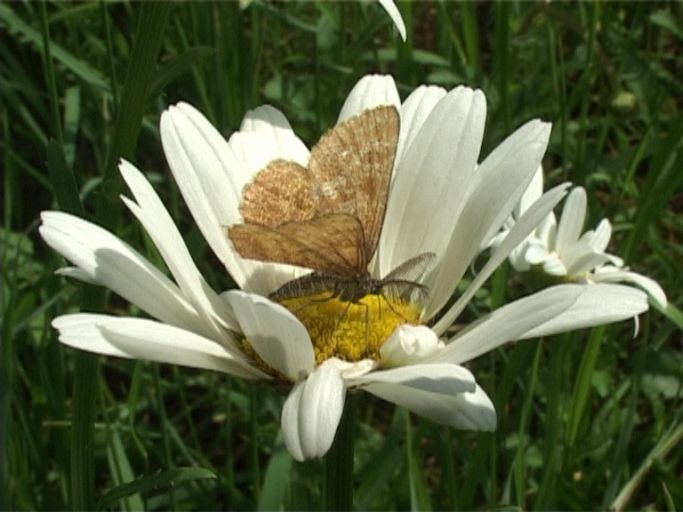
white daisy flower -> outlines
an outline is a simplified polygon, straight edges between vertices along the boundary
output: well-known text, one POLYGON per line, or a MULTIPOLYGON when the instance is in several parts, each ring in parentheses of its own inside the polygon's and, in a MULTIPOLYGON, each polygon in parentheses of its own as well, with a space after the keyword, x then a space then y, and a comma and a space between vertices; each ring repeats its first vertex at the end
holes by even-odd
MULTIPOLYGON (((667 298, 661 286, 651 278, 629 270, 620 257, 606 252, 611 237, 612 227, 608 219, 602 219, 595 230, 589 230, 582 234, 582 230, 585 223, 587 198, 584 187, 574 187, 567 197, 559 223, 552 212, 542 221, 532 234, 510 254, 509 261, 518 272, 525 272, 534 267, 541 268, 545 273, 569 282, 592 283, 631 283, 641 288, 649 294, 651 300, 662 309, 667 306, 667 298)), ((521 215, 541 197, 543 188, 543 170, 539 167, 529 187, 525 192, 501 231, 489 244, 495 246, 505 239, 510 229, 521 215)))
POLYGON ((248 113, 239 131, 226 140, 196 109, 182 102, 162 114, 161 132, 164 151, 182 195, 207 242, 241 289, 218 294, 202 278, 164 205, 142 174, 126 161, 119 167, 134 199, 123 199, 156 244, 172 275, 172 281, 127 244, 106 231, 77 217, 59 212, 43 212, 40 231, 46 242, 76 266, 61 270, 62 274, 106 286, 150 315, 156 320, 83 313, 64 315, 54 320, 61 343, 95 353, 152 360, 220 371, 243 378, 290 382, 293 386, 283 408, 282 427, 287 448, 297 461, 322 456, 330 449, 343 409, 347 389, 359 388, 433 420, 461 429, 494 430, 497 422, 493 403, 462 364, 504 343, 629 318, 648 309, 645 294, 633 288, 610 284, 556 286, 502 307, 456 333, 446 334, 479 287, 565 195, 566 184, 550 191, 524 213, 457 301, 442 312, 482 244, 499 230, 528 185, 546 149, 550 126, 536 119, 524 124, 479 163, 486 111, 485 94, 462 86, 451 91, 422 85, 401 103, 392 77, 367 75, 353 88, 340 113, 339 123, 378 105, 394 105, 400 114, 400 132, 385 220, 370 272, 377 279, 419 253, 435 253, 433 268, 417 280, 431 291, 425 304, 402 303, 388 297, 368 296, 357 304, 347 303, 341 322, 338 301, 323 301, 290 310, 266 296, 307 270, 286 265, 242 259, 225 233, 227 227, 243 222, 239 208, 243 189, 270 161, 280 158, 306 166, 310 152, 278 110, 266 105, 248 113))

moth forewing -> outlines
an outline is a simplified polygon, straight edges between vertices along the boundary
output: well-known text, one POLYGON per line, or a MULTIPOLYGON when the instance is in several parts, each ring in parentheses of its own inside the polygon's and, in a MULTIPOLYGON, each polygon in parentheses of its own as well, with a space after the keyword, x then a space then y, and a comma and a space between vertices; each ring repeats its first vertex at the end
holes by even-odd
POLYGON ((254 224, 238 224, 227 229, 228 235, 238 253, 243 257, 262 261, 295 265, 310 268, 329 275, 350 276, 362 274, 365 270, 364 253, 357 250, 363 239, 362 227, 356 218, 345 214, 327 215, 307 221, 286 223, 275 228, 254 224))
POLYGON ((367 274, 367 265, 374 255, 382 226, 398 140, 399 126, 398 112, 394 106, 380 106, 363 112, 328 131, 312 149, 307 170, 293 162, 273 160, 244 189, 240 210, 245 222, 228 228, 228 235, 237 251, 242 257, 264 261, 302 266, 324 274, 345 278, 359 278, 367 274))
POLYGON ((311 151, 309 169, 320 193, 320 203, 317 208, 319 214, 344 212, 355 215, 361 223, 365 237, 364 249, 367 261, 371 259, 376 249, 384 218, 398 140, 400 122, 398 112, 394 106, 381 106, 366 111, 338 125, 324 135, 311 151))

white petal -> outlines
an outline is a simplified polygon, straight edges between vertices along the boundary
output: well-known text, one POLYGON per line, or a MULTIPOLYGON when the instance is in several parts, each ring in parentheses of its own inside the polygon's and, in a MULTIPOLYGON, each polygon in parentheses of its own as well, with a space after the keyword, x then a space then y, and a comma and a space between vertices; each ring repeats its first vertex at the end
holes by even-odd
POLYGON ((329 361, 334 361, 334 363, 339 370, 341 376, 345 381, 349 379, 355 379, 364 375, 377 368, 378 367, 378 363, 370 359, 365 359, 358 361, 347 361, 339 359, 335 357, 328 360, 329 361))
POLYGON ((397 7, 393 0, 378 0, 379 2, 389 15, 399 32, 401 37, 404 42, 406 41, 406 28, 400 12, 397 7))
POLYGON ((314 364, 314 351, 309 335, 305 328, 293 314, 283 307, 258 295, 233 290, 226 293, 225 296, 232 307, 238 322, 247 340, 262 359, 270 366, 292 381, 296 382, 312 371, 314 364))
POLYGON ((93 284, 97 285, 101 284, 95 280, 93 275, 77 267, 63 267, 55 271, 55 274, 79 280, 89 284, 93 284))
POLYGON ((510 217, 502 229, 492 238, 487 242, 482 245, 481 250, 482 252, 491 247, 496 247, 502 243, 502 242, 508 234, 510 229, 514 225, 514 221, 511 221, 512 217, 510 217))
MULTIPOLYGON (((239 211, 239 203, 243 186, 252 178, 257 169, 249 169, 235 153, 234 145, 244 150, 244 144, 228 144, 212 125, 197 111, 187 104, 181 103, 163 113, 161 119, 161 133, 164 150, 177 184, 199 228, 214 252, 226 267, 240 288, 266 294, 296 276, 290 266, 267 264, 243 259, 236 253, 225 232, 226 228, 242 221, 239 211)), ((245 137, 252 141, 245 154, 267 155, 286 150, 281 146, 276 146, 279 137, 274 135, 270 138, 262 136, 263 130, 245 132, 245 137)))
POLYGON ((608 246, 611 236, 612 232, 612 228, 611 224, 608 219, 602 219, 595 231, 594 237, 591 242, 593 247, 596 252, 604 252, 608 246))
MULTIPOLYGON (((476 255, 483 241, 492 237, 506 219, 533 176, 545 151, 550 131, 550 125, 536 120, 528 123, 516 131, 495 149, 478 168, 473 175, 467 196, 463 198, 464 204, 453 229, 449 231, 444 229, 439 235, 451 233, 448 246, 437 266, 437 270, 429 275, 426 284, 430 291, 430 303, 426 312, 427 318, 440 310, 449 299, 455 287, 476 255)), ((446 204, 452 204, 452 198, 448 198, 439 204, 442 211, 450 213, 450 209, 442 206, 446 204)), ((431 218, 429 224, 430 228, 433 222, 431 218)))
POLYGON ((561 259, 557 255, 556 253, 551 253, 547 258, 542 261, 543 267, 544 272, 550 275, 555 276, 568 276, 568 270, 561 259))
POLYGON ((567 252, 567 257, 563 257, 563 264, 567 267, 567 275, 580 277, 599 266, 604 264, 610 261, 610 256, 603 253, 595 253, 591 245, 578 242, 570 247, 567 252))
POLYGON ((67 213, 46 211, 41 213, 42 224, 39 230, 42 237, 51 247, 79 268, 78 272, 66 271, 70 276, 80 278, 105 286, 152 316, 166 323, 198 332, 202 331, 202 322, 192 306, 186 301, 178 287, 140 254, 124 242, 100 227, 67 213))
POLYGON ((390 384, 374 384, 365 386, 365 390, 385 400, 392 402, 420 415, 439 423, 466 430, 493 431, 496 427, 496 415, 494 406, 486 394, 478 385, 473 393, 459 393, 451 396, 440 393, 433 393, 410 387, 390 384))
MULTIPOLYGON (((496 188, 502 182, 508 182, 512 192, 505 203, 501 205, 501 211, 494 218, 487 230, 485 239, 497 232, 500 226, 508 216, 505 212, 518 209, 523 200, 523 195, 528 193, 526 209, 542 195, 542 169, 540 163, 548 143, 551 129, 550 123, 545 123, 539 120, 531 120, 510 135, 482 162, 477 171, 477 175, 486 190, 486 186, 496 188), (509 162, 511 158, 517 160, 513 163, 509 162)), ((495 213, 495 208, 488 208, 495 213)))
POLYGON ((237 211, 242 188, 249 178, 244 171, 240 172, 241 163, 237 160, 229 149, 225 140, 198 112, 194 112, 190 105, 180 104, 170 108, 162 114, 160 126, 161 137, 166 157, 177 184, 189 209, 202 233, 214 252, 241 286, 246 279, 224 232, 224 228, 239 220, 237 211))
POLYGON ((362 376, 374 370, 378 367, 378 363, 371 359, 365 359, 355 362, 350 362, 338 360, 338 366, 340 369, 342 378, 346 381, 348 379, 354 379, 362 376))
POLYGON ((566 200, 558 227, 555 251, 564 259, 565 251, 578 240, 584 225, 586 212, 586 195, 585 190, 581 187, 576 187, 571 192, 566 200))
POLYGON ((456 364, 460 364, 475 358, 503 344, 516 339, 538 326, 552 320, 571 308, 577 301, 584 287, 580 285, 561 285, 552 287, 504 306, 484 317, 456 335, 441 351, 429 358, 430 362, 448 362, 456 364))
POLYGON ((557 221, 554 213, 550 213, 540 224, 537 229, 535 235, 544 245, 549 251, 554 250, 556 238, 557 226, 557 221))
POLYGON ((648 308, 647 296, 639 290, 630 287, 610 284, 589 284, 587 285, 576 285, 581 287, 582 291, 575 302, 561 313, 529 330, 518 338, 521 339, 534 338, 582 328, 586 328, 631 318, 647 310, 648 308))
POLYGON ((642 289, 649 294, 652 301, 660 308, 666 308, 668 300, 665 293, 661 286, 654 280, 648 277, 638 273, 607 266, 598 268, 591 278, 596 282, 610 283, 631 282, 642 289))
POLYGON ((242 122, 240 129, 241 134, 246 136, 249 141, 255 141, 259 144, 258 148, 252 148, 248 143, 247 147, 236 147, 236 140, 231 137, 229 144, 231 148, 241 159, 250 178, 258 171, 265 167, 270 161, 279 158, 296 162, 303 166, 307 165, 310 154, 308 148, 295 134, 285 116, 277 109, 269 105, 264 105, 247 112, 242 122), (258 137, 252 137, 251 133, 258 137))
POLYGON ((526 256, 529 246, 529 242, 525 241, 512 251, 508 257, 511 264, 515 271, 520 272, 525 272, 530 270, 530 265, 526 256))
POLYGON ((475 358, 509 341, 538 337, 618 321, 632 317, 646 310, 647 304, 646 296, 638 290, 624 286, 592 284, 584 285, 566 284, 551 287, 502 307, 457 334, 443 350, 428 359, 433 362, 439 361, 460 364, 475 358))
POLYGON ((530 240, 526 248, 524 256, 527 262, 531 265, 536 265, 541 264, 555 256, 548 253, 547 249, 540 240, 535 238, 530 240))
POLYGON ((524 212, 528 210, 531 205, 543 195, 543 184, 544 180, 543 173, 543 169, 542 165, 539 165, 529 185, 521 197, 515 209, 515 217, 519 218, 524 212))
POLYGON ((348 385, 358 386, 378 384, 387 384, 403 386, 431 393, 451 395, 466 392, 474 392, 476 386, 474 377, 469 370, 459 365, 447 363, 435 363, 421 364, 420 363, 391 369, 375 371, 353 380, 347 380, 348 385))
POLYGON ((204 369, 214 370, 249 379, 262 378, 269 378, 266 374, 251 366, 242 354, 228 349, 220 344, 191 332, 154 321, 145 319, 81 313, 61 316, 54 319, 52 324, 59 332, 59 340, 66 345, 91 352, 119 357, 142 359, 204 369))
POLYGON ((164 259, 180 288, 202 318, 203 324, 207 330, 206 334, 215 339, 220 339, 227 336, 222 326, 235 331, 237 325, 229 307, 206 282, 194 263, 186 246, 176 226, 162 202, 149 183, 137 169, 125 160, 120 163, 120 171, 134 196, 137 204, 123 198, 125 203, 142 224, 164 259))
POLYGON ((288 450, 295 459, 301 461, 312 458, 321 457, 328 451, 334 439, 339 422, 343 412, 346 392, 344 382, 340 374, 340 369, 334 360, 328 360, 320 366, 304 380, 296 384, 284 404, 281 421, 284 440, 288 450))
POLYGON ((355 85, 349 94, 340 112, 337 123, 341 123, 365 110, 382 105, 393 105, 400 109, 400 99, 393 78, 389 75, 364 75, 355 85))
POLYGON ((400 366, 414 363, 436 352, 443 344, 433 330, 425 326, 415 326, 406 324, 398 327, 386 341, 382 345, 380 349, 382 364, 386 367, 400 366))
POLYGON ((400 117, 400 131, 396 155, 396 162, 400 161, 404 152, 406 147, 410 146, 422 127, 424 122, 432 111, 435 106, 446 94, 446 90, 441 87, 433 86, 427 86, 421 85, 411 93, 401 106, 400 117))
MULTIPOLYGON (((493 250, 489 260, 472 282, 468 288, 434 326, 435 333, 442 334, 453 323, 477 291, 507 257, 511 250, 524 240, 527 236, 564 196, 568 184, 562 184, 550 190, 532 205, 521 217, 501 244, 493 250)), ((425 315, 438 311, 436 307, 432 308, 431 304, 425 315)))
POLYGON ((450 233, 457 218, 457 209, 468 186, 477 160, 482 138, 486 112, 485 98, 482 92, 460 87, 450 92, 435 105, 410 145, 405 150, 401 159, 397 164, 387 207, 386 217, 380 241, 379 262, 380 274, 385 275, 398 265, 416 255, 417 251, 442 253, 447 240, 443 234, 450 233))

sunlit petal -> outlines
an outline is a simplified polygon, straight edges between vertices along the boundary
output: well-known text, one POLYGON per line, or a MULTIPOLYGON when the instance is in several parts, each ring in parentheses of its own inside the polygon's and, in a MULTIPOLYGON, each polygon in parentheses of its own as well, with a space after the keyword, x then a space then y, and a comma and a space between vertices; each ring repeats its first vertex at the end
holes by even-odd
POLYGON ((235 290, 227 293, 226 298, 232 307, 239 322, 241 330, 244 334, 248 342, 266 363, 292 381, 298 381, 313 370, 314 360, 314 353, 310 338, 305 328, 296 317, 283 307, 260 296, 235 290))
POLYGON ((59 339, 63 344, 79 349, 110 356, 141 359, 174 364, 191 367, 218 371, 246 379, 269 378, 264 373, 249 364, 242 354, 189 331, 147 319, 81 313, 62 316, 53 319, 53 325, 59 332, 59 339))
POLYGON ((300 461, 323 456, 329 449, 332 444, 343 410, 346 392, 344 382, 341 376, 340 369, 335 360, 329 360, 317 368, 308 378, 296 384, 285 402, 282 413, 281 422, 285 443, 290 453, 295 459, 300 461))

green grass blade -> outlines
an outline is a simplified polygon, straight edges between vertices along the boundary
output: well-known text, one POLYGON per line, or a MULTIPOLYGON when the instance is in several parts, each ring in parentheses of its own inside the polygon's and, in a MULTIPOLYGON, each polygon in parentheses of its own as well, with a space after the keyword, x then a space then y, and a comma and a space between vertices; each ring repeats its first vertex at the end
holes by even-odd
POLYGON ((47 18, 46 5, 44 1, 40 3, 41 33, 43 45, 43 59, 44 71, 48 88, 48 94, 53 132, 61 144, 63 141, 63 136, 58 96, 54 71, 53 62, 51 55, 51 48, 49 30, 47 18))
POLYGON ((683 312, 672 303, 668 303, 666 308, 662 309, 653 304, 653 306, 666 316, 669 320, 681 330, 683 330, 683 312))
POLYGON ((408 480, 410 495, 411 510, 427 511, 432 509, 429 498, 429 491, 427 487, 424 473, 421 464, 422 458, 413 435, 413 427, 411 423, 411 416, 408 411, 404 411, 405 417, 406 445, 405 443, 407 462, 408 480))
POLYGON ((403 429, 404 422, 403 417, 404 412, 401 408, 395 407, 393 417, 389 425, 388 433, 384 438, 381 446, 372 458, 356 472, 356 478, 359 483, 355 493, 354 503, 359 510, 382 508, 377 501, 377 489, 387 485, 393 472, 402 472, 405 461, 402 447, 404 434, 403 429))
POLYGON ((584 416, 584 412, 586 407, 592 386, 592 377, 598 358, 605 334, 605 327, 598 327, 592 331, 579 367, 573 393, 569 423, 569 427, 567 433, 567 445, 570 447, 574 446, 578 437, 579 429, 584 416))
POLYGON ((73 174, 67 164, 62 147, 56 140, 49 140, 47 147, 47 168, 55 197, 60 208, 65 211, 82 216, 85 214, 81 201, 78 194, 78 188, 73 174))
MULTIPOLYGON (((98 394, 98 364, 97 357, 87 353, 79 351, 76 355, 73 398, 71 453, 71 505, 74 510, 91 510, 95 504, 94 438, 95 404, 98 394)), ((102 306, 104 302, 103 295, 99 289, 88 288, 84 294, 82 303, 91 306, 102 306)))
POLYGON ((97 218, 107 226, 111 223, 106 219, 118 219, 117 213, 121 210, 121 203, 118 198, 122 185, 115 168, 120 158, 132 158, 142 124, 142 121, 156 73, 156 65, 163 40, 163 36, 172 4, 165 2, 150 2, 141 4, 130 62, 121 96, 121 103, 117 109, 117 116, 111 146, 107 156, 102 185, 103 195, 98 209, 97 218))
MULTIPOLYGON (((82 60, 76 57, 59 45, 51 42, 51 57, 63 65, 77 76, 87 83, 109 93, 109 85, 103 75, 98 71, 82 60)), ((30 43, 38 49, 42 48, 42 38, 41 34, 30 26, 20 17, 6 4, 0 4, 0 26, 4 26, 10 34, 17 36, 22 40, 30 43)))
POLYGON ((663 436, 648 455, 636 472, 622 488, 617 496, 611 504, 610 509, 618 512, 624 510, 628 506, 629 502, 643 482, 645 478, 657 461, 664 460, 674 448, 678 447, 683 440, 683 423, 679 423, 676 427, 663 436))
POLYGON ((216 53, 216 49, 205 46, 198 46, 188 50, 173 59, 157 72, 151 87, 151 96, 159 93, 163 88, 196 65, 200 64, 206 58, 216 53))
POLYGON ((645 194, 640 200, 633 228, 621 254, 626 262, 631 261, 643 244, 641 242, 646 239, 646 231, 652 223, 659 219, 662 211, 683 182, 683 172, 681 172, 681 153, 683 146, 680 136, 680 124, 675 134, 659 145, 657 153, 654 157, 650 172, 653 182, 645 194))
POLYGON ((530 381, 526 390, 521 416, 518 429, 518 443, 514 461, 513 479, 515 490, 516 503, 523 509, 527 508, 525 505, 525 496, 524 489, 526 489, 527 480, 526 467, 525 463, 528 439, 531 435, 529 426, 532 408, 533 398, 535 394, 542 351, 542 342, 536 343, 536 351, 532 365, 530 381))
POLYGON ((81 88, 78 86, 72 86, 66 89, 64 112, 64 154, 67 165, 72 168, 75 161, 77 149, 77 141, 79 126, 81 122, 80 116, 81 112, 81 88))
MULTIPOLYGON (((107 452, 107 456, 109 463, 110 472, 115 482, 119 487, 133 481, 134 475, 131 465, 120 437, 119 433, 115 431, 111 431, 111 427, 108 424, 109 436, 109 444, 107 452)), ((144 510, 144 505, 142 499, 139 493, 132 493, 121 499, 123 509, 129 511, 144 510)))
POLYGON ((169 487, 176 487, 182 483, 205 479, 216 479, 216 474, 207 469, 198 467, 188 467, 184 468, 176 468, 162 471, 153 475, 146 476, 116 487, 105 493, 97 503, 97 508, 102 510, 110 508, 115 505, 121 500, 138 493, 142 494, 157 489, 169 487))
POLYGON ((611 477, 605 493, 603 502, 601 508, 606 509, 608 505, 615 499, 619 484, 624 475, 623 467, 628 453, 628 445, 636 425, 637 417, 636 409, 638 404, 638 398, 640 394, 640 383, 642 375, 642 356, 636 363, 637 367, 636 374, 633 378, 634 385, 632 387, 628 408, 621 412, 622 416, 619 436, 615 446, 611 467, 608 466, 611 477))
POLYGON ((477 4, 470 2, 464 2, 459 5, 462 22, 462 32, 464 41, 464 45, 468 61, 468 67, 472 69, 476 75, 480 69, 480 41, 477 14, 477 4))
POLYGON ((267 466, 263 483, 257 506, 257 510, 261 511, 274 510, 281 510, 285 508, 285 504, 286 495, 290 485, 292 464, 293 460, 289 454, 284 448, 280 448, 273 453, 267 466))
POLYGON ((333 442, 331 447, 324 457, 323 488, 323 497, 324 507, 328 510, 351 510, 353 503, 353 492, 355 424, 355 412, 356 406, 355 402, 351 397, 347 396, 344 406, 344 410, 333 442))
POLYGON ((111 88, 113 103, 116 107, 119 103, 119 96, 118 87, 115 70, 113 45, 111 31, 111 24, 107 9, 107 2, 100 0, 100 12, 105 31, 105 35, 109 80, 111 88))

